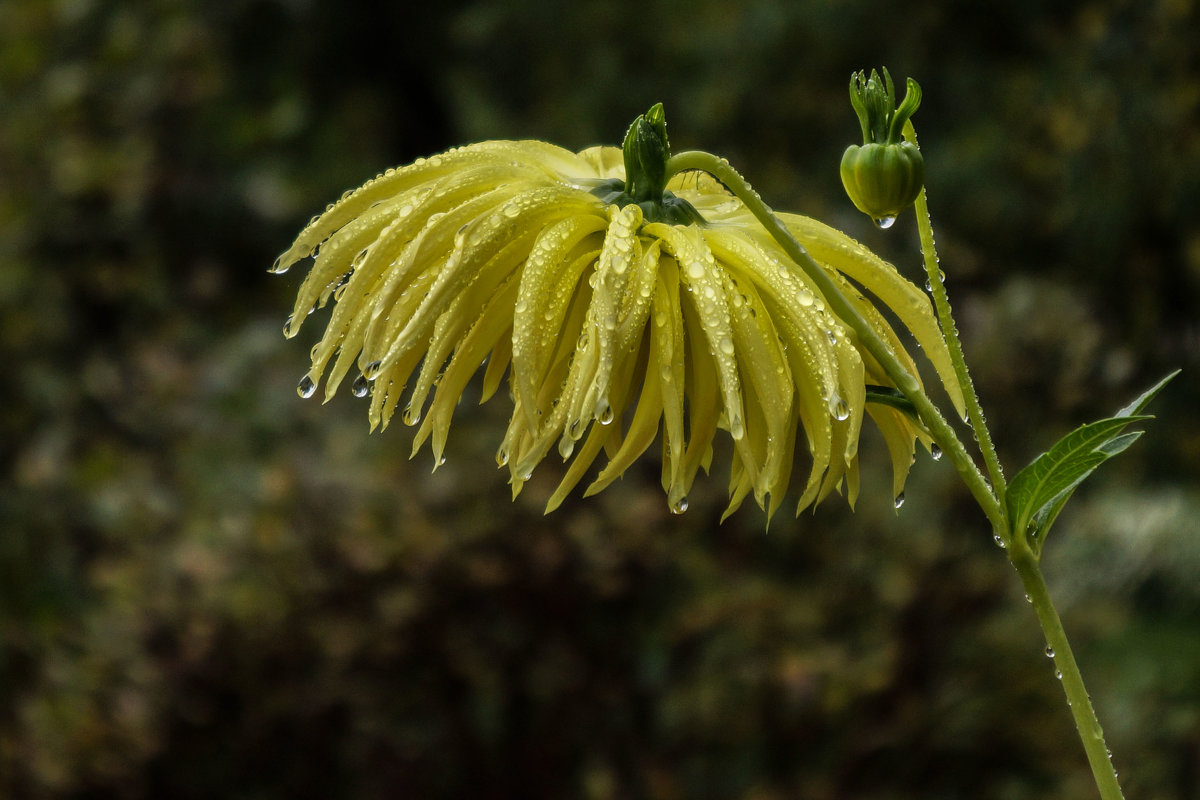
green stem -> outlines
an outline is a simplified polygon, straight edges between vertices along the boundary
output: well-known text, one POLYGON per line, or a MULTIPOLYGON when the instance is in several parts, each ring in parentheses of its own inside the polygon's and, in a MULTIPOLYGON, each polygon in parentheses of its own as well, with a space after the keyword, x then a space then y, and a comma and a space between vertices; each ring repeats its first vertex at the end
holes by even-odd
POLYGON ((821 292, 833 313, 853 330, 864 347, 884 369, 888 376, 915 407, 920 418, 956 469, 996 531, 1007 531, 1004 509, 954 431, 924 392, 917 380, 896 357, 890 347, 848 301, 828 274, 814 260, 761 198, 726 160, 702 151, 689 151, 672 156, 667 163, 667 177, 688 170, 699 170, 711 174, 737 196, 821 292))
MULTIPOLYGON (((917 220, 924 263, 938 318, 959 384, 962 389, 969 422, 972 427, 1002 511, 1006 512, 1004 501, 1006 486, 1005 478, 970 375, 952 314, 935 246, 930 215, 927 203, 926 190, 922 188, 915 202, 914 209, 917 220)), ((917 147, 915 130, 910 122, 905 122, 904 137, 917 147)), ((1006 536, 1009 526, 1006 517, 1000 532, 1006 536)))
POLYGON ((1060 619, 1051 599, 1036 557, 1021 537, 1015 537, 1008 550, 1011 563, 1016 569, 1041 626, 1047 642, 1047 655, 1053 653, 1054 662, 1090 766, 1102 800, 1123 800, 1124 796, 1119 785, 1103 733, 1060 619))

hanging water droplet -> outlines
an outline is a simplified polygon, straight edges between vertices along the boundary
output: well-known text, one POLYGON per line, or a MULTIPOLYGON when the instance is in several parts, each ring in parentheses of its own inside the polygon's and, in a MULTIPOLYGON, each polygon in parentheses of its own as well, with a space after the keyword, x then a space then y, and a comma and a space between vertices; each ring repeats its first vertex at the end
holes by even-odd
POLYGON ((894 499, 894 508, 898 510, 904 505, 906 498, 904 492, 900 492, 894 499))
POLYGON ((291 329, 293 320, 293 315, 289 315, 284 322, 282 327, 283 335, 290 338, 292 335, 291 329))
POLYGON ((363 369, 363 374, 370 380, 374 380, 378 375, 381 370, 381 361, 377 360, 368 363, 363 369))
POLYGON ((680 515, 687 511, 688 507, 688 501, 686 497, 681 497, 670 504, 670 512, 675 515, 680 515))
POLYGON ((932 443, 930 449, 930 454, 932 459, 936 461, 940 460, 943 456, 943 452, 941 448, 937 443, 932 443))
POLYGON ((312 397, 316 389, 316 384, 310 376, 305 375, 299 382, 297 386, 297 392, 300 397, 306 399, 312 397))
POLYGON ((420 408, 414 408, 411 403, 406 405, 402 418, 405 425, 410 426, 416 425, 420 419, 420 408))
POLYGON ((614 416, 614 412, 611 406, 605 401, 601 401, 603 404, 603 408, 597 415, 597 420, 599 424, 607 426, 613 422, 614 416))
POLYGON ((353 383, 351 389, 352 394, 356 397, 364 397, 368 394, 369 388, 369 381, 364 374, 360 374, 353 383))
POLYGON ((495 458, 498 467, 506 466, 509 460, 508 449, 502 446, 497 452, 495 458))
POLYGON ((835 396, 835 400, 832 409, 832 413, 835 419, 839 421, 844 421, 849 418, 850 414, 849 406, 846 403, 840 396, 835 396))
POLYGON ((1049 645, 1047 645, 1044 650, 1045 654, 1048 658, 1055 658, 1055 651, 1053 647, 1049 645))
POLYGON ((575 446, 575 440, 569 436, 565 436, 560 439, 558 447, 559 453, 564 462, 570 458, 573 453, 575 446))
POLYGON ((893 226, 896 219, 894 215, 884 216, 873 220, 876 226, 881 229, 887 229, 893 226))
POLYGON ((735 415, 730 420, 729 430, 731 437, 735 440, 741 440, 745 434, 745 429, 743 420, 740 415, 735 415))

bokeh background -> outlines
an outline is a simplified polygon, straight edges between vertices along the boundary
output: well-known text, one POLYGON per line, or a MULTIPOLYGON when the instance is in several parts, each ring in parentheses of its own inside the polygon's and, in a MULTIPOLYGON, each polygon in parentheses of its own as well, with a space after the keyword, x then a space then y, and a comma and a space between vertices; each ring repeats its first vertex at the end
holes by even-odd
POLYGON ((774 204, 838 224, 921 280, 912 216, 884 234, 853 210, 837 182, 838 157, 859 133, 845 93, 850 71, 881 64, 922 81, 926 101, 917 116, 943 265, 980 392, 1009 473, 1073 426, 1115 410, 1171 369, 1185 371, 1156 402, 1148 434, 1080 491, 1054 531, 1044 561, 1131 800, 1200 799, 1200 13, 1191 0, 902 4, 773 0, 414 2, 283 0, 8 0, 0 5, 0 489, 0 798, 814 798, 1090 798, 1095 790, 1032 614, 982 519, 945 461, 919 460, 897 514, 881 441, 864 442, 864 493, 854 514, 836 499, 794 521, 745 508, 720 527, 725 476, 700 481, 685 516, 670 517, 651 462, 602 495, 541 515, 558 467, 547 463, 514 504, 493 459, 507 409, 503 400, 458 414, 445 466, 432 473, 427 452, 410 463, 404 426, 368 437, 364 405, 347 394, 324 407, 295 395, 316 329, 286 343, 279 332, 300 277, 266 272, 312 213, 385 167, 481 138, 537 137, 575 148, 619 141, 631 118, 663 100, 676 149, 699 147, 728 156, 774 204))

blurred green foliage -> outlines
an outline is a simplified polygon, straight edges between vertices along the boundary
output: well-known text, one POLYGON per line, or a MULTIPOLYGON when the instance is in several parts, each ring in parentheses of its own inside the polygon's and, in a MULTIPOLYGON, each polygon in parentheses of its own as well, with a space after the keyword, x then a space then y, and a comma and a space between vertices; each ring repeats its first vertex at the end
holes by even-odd
POLYGON ((309 214, 384 167, 478 138, 538 137, 573 147, 617 142, 632 117, 664 101, 676 150, 697 146, 729 156, 773 204, 835 222, 917 275, 916 237, 907 223, 880 234, 841 196, 836 162, 858 129, 844 92, 849 72, 882 64, 921 81, 926 98, 918 118, 937 233, 970 359, 1004 459, 1013 470, 1078 422, 1112 411, 1175 366, 1185 371, 1158 402, 1150 433, 1080 492, 1045 556, 1131 800, 1200 799, 1200 416, 1200 24, 1192 1, 898 5, 873 2, 581 2, 554 10, 531 0, 431 4, 160 0, 17 0, 0 5, 0 354, 8 374, 0 426, 0 796, 16 798, 280 797, 549 798, 1012 798, 1092 796, 1089 775, 1028 607, 948 464, 918 463, 902 513, 892 513, 880 442, 866 443, 863 498, 853 515, 836 502, 764 534, 762 516, 747 509, 719 528, 725 476, 703 481, 683 519, 669 516, 651 463, 602 496, 541 516, 555 471, 544 467, 515 504, 492 460, 506 408, 461 409, 445 466, 431 475, 401 428, 368 438, 362 405, 344 397, 323 408, 294 396, 308 352, 279 334, 296 283, 265 274, 309 214))

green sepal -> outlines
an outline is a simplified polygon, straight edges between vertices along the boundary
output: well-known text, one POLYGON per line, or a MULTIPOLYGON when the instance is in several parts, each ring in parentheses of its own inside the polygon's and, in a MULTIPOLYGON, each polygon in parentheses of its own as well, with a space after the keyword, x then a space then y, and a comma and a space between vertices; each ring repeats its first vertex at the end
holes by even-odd
POLYGON ((704 225, 706 221, 690 202, 665 189, 667 181, 666 166, 671 154, 666 129, 664 106, 660 103, 653 106, 647 113, 636 118, 628 130, 623 145, 623 152, 626 180, 612 179, 603 181, 591 189, 591 193, 607 204, 614 204, 622 208, 632 203, 642 208, 644 221, 683 225, 697 224, 704 225))
POLYGON ((874 69, 868 78, 862 70, 851 75, 849 92, 852 105, 859 119, 864 143, 894 144, 901 141, 904 124, 918 110, 922 97, 922 92, 918 83, 912 78, 906 79, 906 93, 898 108, 895 103, 895 91, 893 81, 887 69, 883 68, 883 80, 874 69))
POLYGON ((1129 424, 1153 418, 1142 413, 1162 388, 1178 374, 1178 369, 1164 378, 1112 417, 1083 425, 1066 435, 1017 474, 1008 485, 1005 500, 1013 531, 1024 538, 1035 558, 1040 559, 1048 531, 1076 488, 1103 462, 1125 450, 1141 435, 1141 431, 1123 432, 1129 424))
POLYGON ((856 207, 881 225, 895 217, 914 202, 922 189, 924 178, 923 157, 917 147, 908 141, 894 144, 869 143, 861 146, 851 144, 844 153, 840 165, 841 179, 846 192, 856 207))
POLYGON ((625 190, 625 182, 620 179, 610 179, 604 181, 590 191, 607 205, 616 205, 622 208, 628 205, 635 204, 641 208, 644 222, 661 222, 686 226, 691 224, 706 225, 706 221, 691 203, 669 191, 663 191, 657 202, 649 199, 638 201, 625 190))

